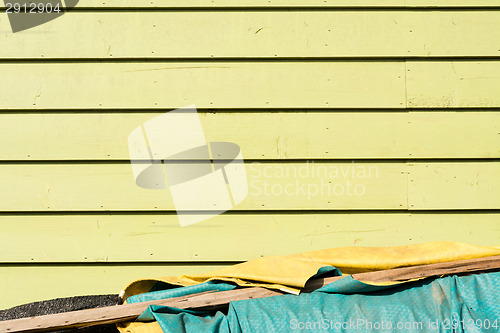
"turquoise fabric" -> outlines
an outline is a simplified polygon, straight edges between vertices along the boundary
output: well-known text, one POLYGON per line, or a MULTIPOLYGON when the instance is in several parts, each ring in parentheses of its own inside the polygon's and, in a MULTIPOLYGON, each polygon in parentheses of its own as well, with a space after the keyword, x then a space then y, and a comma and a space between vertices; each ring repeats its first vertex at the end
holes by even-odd
POLYGON ((453 276, 426 280, 403 284, 390 288, 368 286, 352 279, 342 279, 309 294, 276 296, 268 298, 231 302, 227 314, 180 310, 167 307, 151 306, 139 319, 143 321, 157 320, 164 332, 202 332, 225 333, 286 332, 500 332, 500 272, 457 277, 453 276))
MULTIPOLYGON (((127 298, 127 303, 135 303, 147 301, 158 300, 189 295, 203 292, 212 291, 225 291, 235 289, 236 287, 235 285, 227 283, 209 281, 204 283, 186 287, 180 287, 169 289, 161 290, 157 290, 152 292, 141 294, 135 295, 127 298)), ((168 285, 163 283, 166 287, 168 285)))
POLYGON ((157 320, 164 332, 173 333, 177 333, 181 332, 188 333, 217 332, 218 333, 227 332, 227 333, 231 332, 230 327, 230 323, 227 317, 220 312, 215 313, 215 314, 203 311, 198 311, 182 310, 174 308, 162 306, 151 306, 136 320, 146 322, 157 320))
POLYGON ((386 286, 377 286, 366 284, 360 281, 354 280, 352 276, 346 276, 339 280, 329 284, 317 290, 317 292, 338 293, 345 294, 364 293, 377 291, 392 288, 394 288, 394 285, 386 286))

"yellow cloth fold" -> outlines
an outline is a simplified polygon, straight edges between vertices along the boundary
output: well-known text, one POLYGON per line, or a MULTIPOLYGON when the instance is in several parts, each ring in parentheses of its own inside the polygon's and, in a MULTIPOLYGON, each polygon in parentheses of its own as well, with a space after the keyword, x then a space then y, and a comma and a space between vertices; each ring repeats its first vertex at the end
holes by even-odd
MULTIPOLYGON (((155 283, 160 281, 174 285, 188 286, 213 280, 230 281, 242 286, 262 286, 294 293, 299 292, 309 278, 315 275, 322 266, 333 266, 341 270, 343 274, 350 274, 395 268, 453 261, 491 256, 500 255, 500 246, 486 247, 456 242, 433 242, 424 244, 395 247, 354 247, 334 248, 297 254, 281 257, 265 257, 201 274, 140 280, 132 282, 125 290, 125 297, 149 291, 155 283)), ((122 333, 162 333, 161 327, 156 323, 130 323, 116 325, 122 333)))
POLYGON ((315 275, 322 266, 333 266, 341 270, 343 274, 350 274, 395 268, 476 258, 500 255, 500 246, 485 247, 456 242, 446 242, 442 241, 415 245, 392 247, 351 247, 335 248, 320 250, 280 257, 274 256, 261 258, 202 274, 139 280, 131 283, 125 290, 125 297, 147 292, 159 281, 178 286, 189 286, 213 280, 233 282, 241 286, 261 286, 293 293, 298 293, 304 286, 308 279, 315 275))
POLYGON ((472 245, 464 243, 456 242, 439 241, 422 244, 396 247, 352 247, 334 248, 309 252, 288 256, 290 258, 306 261, 317 262, 333 266, 341 270, 343 274, 351 274, 396 268, 446 262, 491 256, 500 255, 500 246, 492 246, 488 247, 472 245))
POLYGON ((163 331, 158 323, 159 322, 151 322, 147 323, 143 322, 132 322, 128 323, 120 323, 116 324, 118 330, 122 333, 163 333, 163 331))

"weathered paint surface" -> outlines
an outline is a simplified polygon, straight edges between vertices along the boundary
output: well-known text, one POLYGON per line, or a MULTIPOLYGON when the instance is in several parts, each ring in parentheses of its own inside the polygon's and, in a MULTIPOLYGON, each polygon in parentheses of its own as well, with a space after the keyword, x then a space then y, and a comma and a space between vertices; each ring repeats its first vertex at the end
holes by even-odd
POLYGON ((77 5, 76 10, 80 9, 121 8, 151 8, 160 9, 195 8, 207 9, 214 8, 240 8, 245 9, 245 7, 270 8, 290 7, 323 8, 378 8, 390 7, 411 8, 415 7, 422 8, 432 8, 447 7, 456 8, 467 7, 471 8, 478 7, 486 8, 491 7, 496 7, 500 5, 500 1, 496 0, 428 0, 424 1, 414 0, 387 0, 375 2, 368 0, 260 0, 213 0, 209 2, 202 0, 185 0, 181 1, 171 0, 156 0, 152 1, 134 0, 122 0, 118 2, 97 0, 87 0, 77 5))
MULTIPOLYGON (((225 141, 237 143, 244 153, 244 158, 254 160, 273 159, 374 159, 415 158, 500 158, 500 112, 483 110, 466 112, 444 112, 437 107, 426 112, 400 112, 388 109, 378 112, 371 112, 356 110, 344 110, 332 112, 320 112, 308 110, 285 110, 273 111, 258 109, 242 112, 222 111, 201 113, 200 118, 208 141, 225 141)), ((84 111, 76 113, 64 111, 59 113, 37 112, 28 114, 11 112, 2 115, 0 125, 0 160, 53 161, 89 161, 93 160, 122 161, 129 159, 128 147, 124 143, 132 130, 139 124, 160 115, 164 111, 150 112, 127 112, 113 113, 84 111)))
POLYGON ((5 264, 0 266, 0 293, 3 297, 2 306, 7 307, 17 304, 23 304, 39 300, 45 300, 76 295, 91 295, 114 294, 135 280, 146 278, 153 278, 161 276, 175 276, 183 274, 197 274, 221 268, 231 263, 210 264, 200 263, 196 265, 176 264, 167 263, 163 264, 146 264, 122 263, 118 265, 102 263, 90 265, 80 264, 71 264, 57 265, 32 263, 28 265, 5 264))
MULTIPOLYGON (((4 254, 1 263, 65 263, 69 262, 82 264, 95 262, 104 263, 118 263, 139 262, 151 265, 156 262, 175 263, 180 261, 200 265, 206 262, 226 262, 243 261, 251 257, 269 256, 305 252, 312 248, 318 249, 346 246, 384 246, 389 243, 394 246, 442 240, 467 242, 486 245, 498 245, 498 213, 474 213, 466 214, 451 212, 438 214, 425 212, 377 212, 330 212, 326 213, 284 212, 272 214, 253 214, 234 213, 221 215, 195 225, 191 228, 179 228, 176 214, 155 213, 151 214, 113 214, 99 213, 87 215, 64 214, 55 216, 26 214, 1 217, 0 251, 4 254), (472 220, 475 228, 469 228, 472 220), (8 238, 16 238, 15 242, 8 238)), ((165 270, 164 275, 172 274, 165 270)))
POLYGON ((242 62, 176 62, 150 63, 146 62, 124 63, 119 61, 111 63, 65 63, 0 64, 0 99, 4 108, 13 110, 26 109, 93 109, 98 108, 111 109, 141 108, 174 109, 195 103, 198 108, 324 108, 333 107, 356 108, 370 108, 379 107, 404 108, 405 100, 404 66, 403 62, 270 62, 242 62))
POLYGON ((500 54, 500 2, 479 0, 417 1, 272 0, 158 1, 125 0, 116 2, 87 0, 63 17, 22 33, 11 34, 6 14, 0 15, 0 308, 37 300, 81 294, 116 293, 133 279, 201 272, 266 255, 281 255, 338 246, 392 246, 444 240, 486 245, 500 245, 500 54), (180 228, 169 191, 144 190, 135 185, 128 159, 127 138, 131 130, 160 113, 190 104, 197 104, 207 140, 236 142, 242 149, 251 193, 235 210, 190 227, 180 228))
MULTIPOLYGON (((265 58, 291 57, 304 58, 338 57, 477 56, 499 56, 498 43, 500 36, 500 11, 376 11, 370 10, 344 11, 231 11, 162 11, 144 12, 139 16, 132 12, 78 12, 79 5, 71 14, 71 20, 58 20, 38 28, 47 35, 41 44, 38 34, 23 34, 12 38, 8 35, 0 35, 0 57, 5 58, 101 58, 105 59, 122 58, 211 58, 222 57, 265 58), (105 36, 105 38, 78 38, 74 32, 83 30, 90 36, 105 36), (73 44, 76 37, 80 43, 73 44)), ((3 22, 0 26, 8 30, 8 22, 3 22)))

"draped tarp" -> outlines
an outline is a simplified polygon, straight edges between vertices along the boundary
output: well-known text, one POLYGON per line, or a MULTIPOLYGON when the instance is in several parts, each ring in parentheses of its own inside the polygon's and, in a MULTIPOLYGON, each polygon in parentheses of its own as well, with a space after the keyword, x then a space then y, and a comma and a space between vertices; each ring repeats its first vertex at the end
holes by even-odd
MULTIPOLYGON (((495 320, 500 318, 500 276, 498 272, 461 277, 448 277, 440 279, 407 282, 388 286, 377 286, 357 281, 350 277, 339 280, 310 294, 288 295, 231 303, 228 314, 179 310, 167 307, 152 306, 139 318, 139 322, 119 326, 122 332, 255 332, 289 332, 302 327, 306 331, 346 331, 345 322, 352 329, 352 320, 356 319, 357 331, 370 331, 369 327, 359 328, 363 319, 367 323, 390 321, 392 325, 411 325, 406 322, 415 322, 415 332, 484 332, 485 328, 478 329, 479 322, 495 325, 495 320), (320 320, 323 326, 312 330, 305 327, 309 322, 318 324, 320 320), (457 327, 456 320, 460 320, 463 326, 457 327), (477 324, 472 325, 472 320, 476 320, 477 324), (435 321, 439 327, 435 330, 435 321), (421 331, 418 322, 423 325, 421 331)), ((496 255, 500 255, 500 247, 483 247, 453 242, 435 242, 426 244, 400 247, 370 248, 336 248, 282 257, 262 258, 218 270, 205 274, 135 281, 126 288, 126 295, 137 295, 129 298, 127 302, 134 302, 178 296, 210 290, 229 290, 239 285, 268 287, 292 292, 300 290, 309 278, 322 274, 336 275, 475 258, 496 255)), ((379 325, 373 332, 383 331, 379 325)), ((402 331, 409 331, 406 326, 402 331)))

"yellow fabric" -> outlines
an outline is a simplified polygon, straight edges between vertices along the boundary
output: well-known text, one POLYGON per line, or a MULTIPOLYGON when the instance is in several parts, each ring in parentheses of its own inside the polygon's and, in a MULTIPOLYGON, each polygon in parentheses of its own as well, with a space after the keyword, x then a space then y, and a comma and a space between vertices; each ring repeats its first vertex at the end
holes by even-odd
POLYGON ((141 293, 148 292, 156 281, 166 282, 173 285, 188 286, 212 280, 216 280, 233 282, 241 286, 262 286, 294 293, 300 292, 309 278, 316 274, 321 267, 331 265, 341 270, 343 274, 350 274, 395 268, 476 258, 489 256, 500 255, 500 246, 486 247, 456 242, 434 242, 423 244, 395 247, 354 247, 334 248, 280 257, 264 257, 202 274, 139 280, 132 283, 125 289, 126 297, 141 293))
POLYGON ((396 247, 353 247, 335 248, 298 254, 288 257, 304 261, 319 262, 325 264, 331 265, 341 270, 343 274, 350 274, 403 267, 446 262, 492 256, 500 254, 500 246, 485 247, 472 245, 458 242, 447 242, 441 241, 422 244, 396 247))
POLYGON ((129 323, 120 323, 116 324, 117 327, 120 332, 125 333, 163 333, 163 331, 160 326, 157 322, 143 323, 145 322, 133 322, 129 323))
POLYGON ((159 281, 180 286, 189 286, 213 280, 233 282, 241 286, 261 286, 273 289, 277 289, 292 293, 299 293, 301 289, 309 278, 317 273, 325 264, 318 262, 298 260, 294 258, 282 257, 266 257, 219 269, 208 273, 195 275, 184 275, 176 277, 170 277, 154 279, 140 280, 131 283, 125 290, 125 297, 127 297, 141 293, 148 292, 155 283, 159 281))
MULTIPOLYGON (((350 274, 403 267, 445 262, 491 256, 500 255, 500 246, 486 247, 456 242, 433 242, 424 244, 395 247, 354 247, 334 248, 280 257, 265 257, 202 274, 141 280, 131 283, 125 290, 126 297, 149 291, 154 284, 158 281, 181 286, 188 286, 212 280, 232 281, 242 286, 259 286, 291 292, 298 292, 304 286, 308 279, 316 274, 321 267, 332 265, 341 270, 343 274, 350 274)), ((122 333, 158 333, 163 332, 157 323, 134 323, 118 327, 122 333)))

